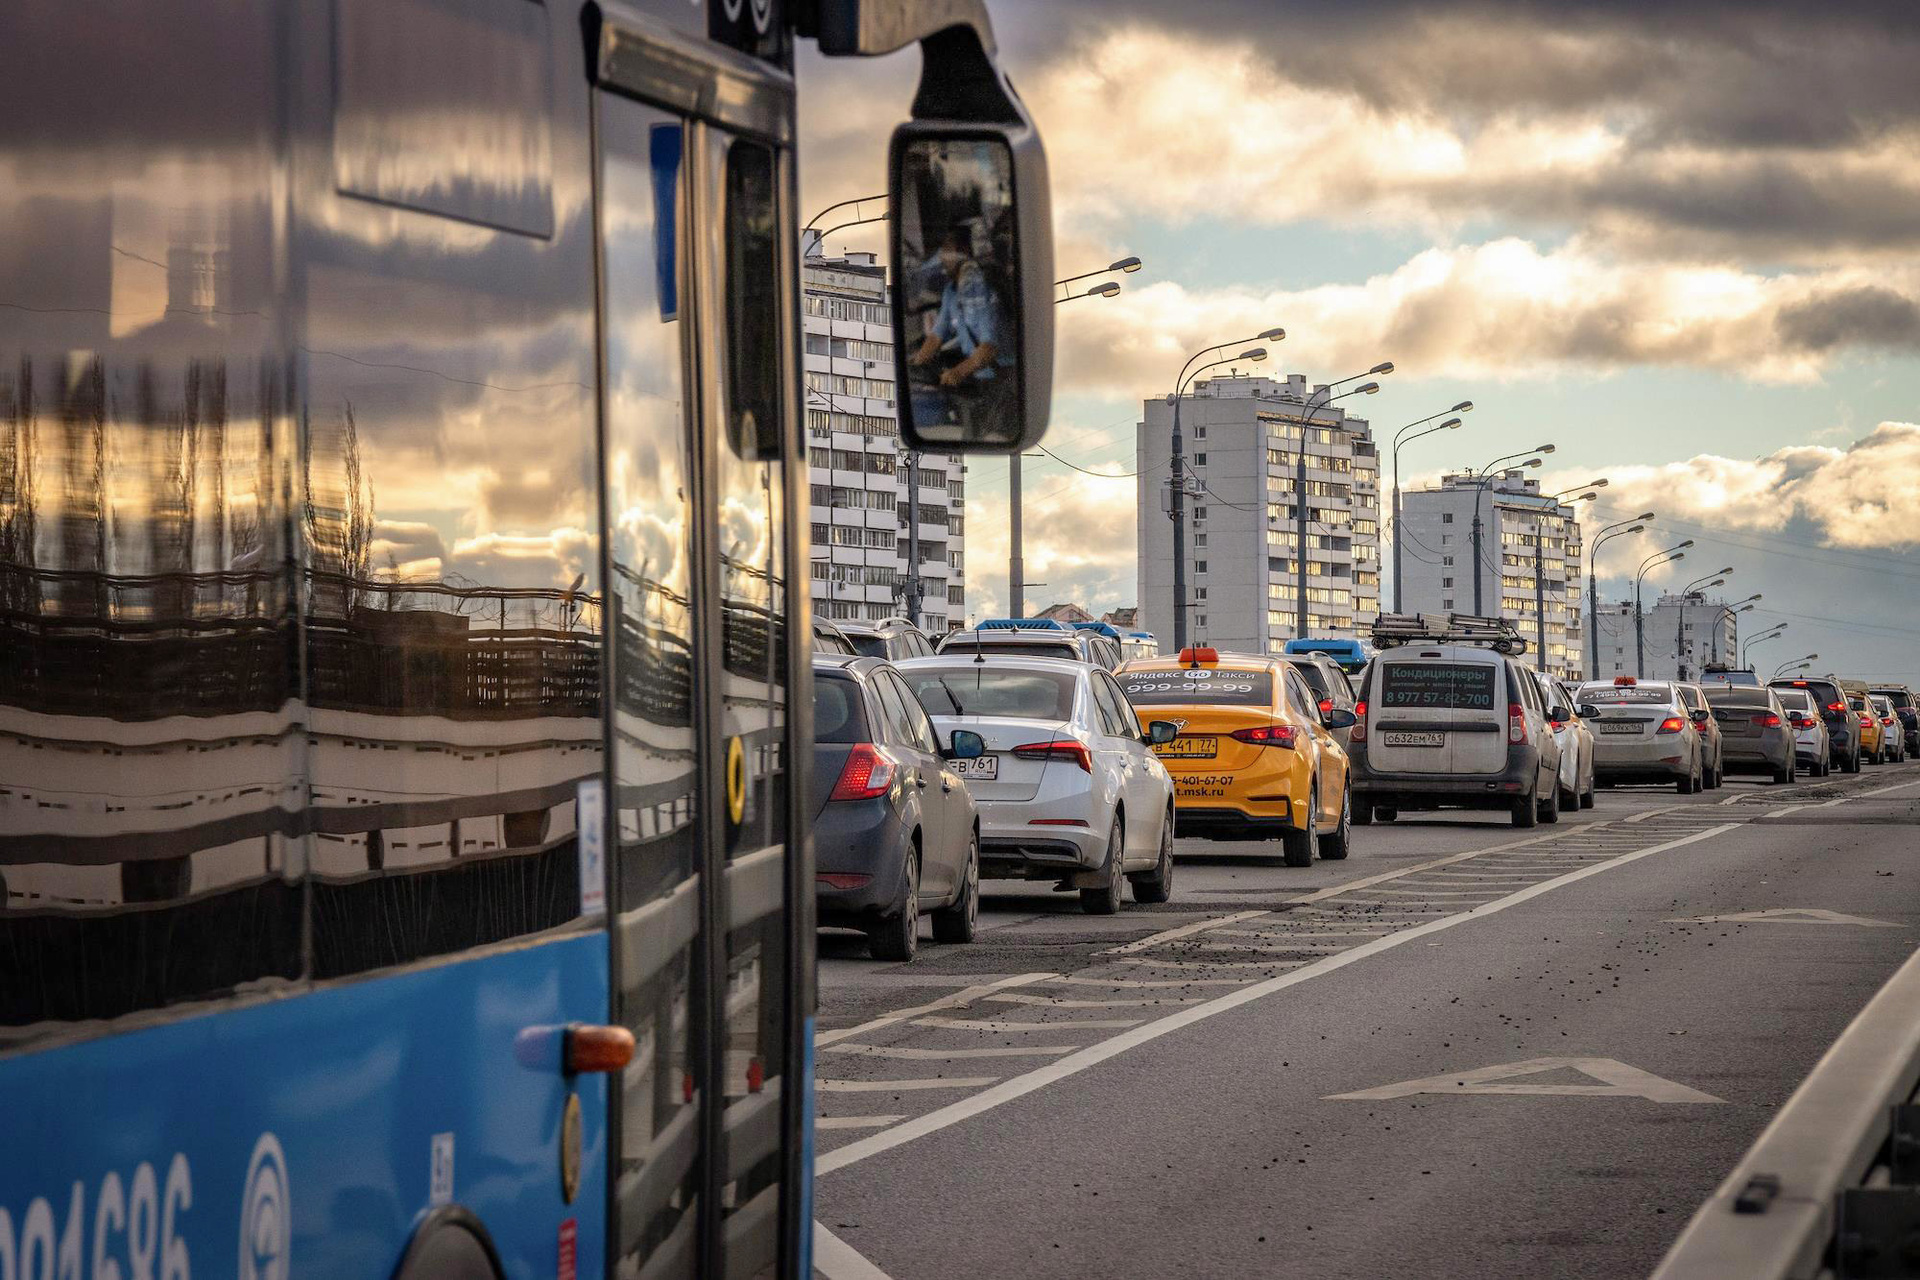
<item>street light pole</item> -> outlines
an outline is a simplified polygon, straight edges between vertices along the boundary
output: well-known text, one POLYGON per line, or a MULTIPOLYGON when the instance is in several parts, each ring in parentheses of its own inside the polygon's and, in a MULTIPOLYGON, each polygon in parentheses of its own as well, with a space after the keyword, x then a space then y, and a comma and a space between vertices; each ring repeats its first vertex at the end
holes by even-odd
POLYGON ((1327 395, 1315 405, 1315 398, 1340 386, 1371 374, 1383 375, 1393 371, 1392 362, 1381 362, 1366 372, 1330 382, 1305 397, 1300 424, 1300 437, 1296 455, 1295 498, 1296 536, 1295 560, 1296 582, 1296 638, 1304 638, 1309 634, 1308 571, 1309 505, 1307 499, 1307 478, 1308 436, 1313 416, 1318 410, 1337 400, 1360 394, 1373 394, 1379 390, 1378 382, 1370 382, 1338 395, 1327 395))
MULTIPOLYGON (((1483 575, 1482 522, 1480 510, 1493 470, 1504 463, 1533 454, 1551 454, 1556 450, 1554 444, 1546 444, 1498 458, 1473 474, 1476 481, 1471 537, 1472 556, 1474 570, 1474 612, 1476 616, 1484 616, 1482 585, 1483 575)), ((1536 468, 1543 464, 1541 458, 1536 457, 1521 465, 1536 468)))
MULTIPOLYGON (((1401 492, 1398 477, 1398 456, 1403 443, 1410 443, 1425 435, 1444 430, 1456 429, 1462 425, 1460 417, 1456 416, 1438 425, 1416 433, 1409 437, 1405 432, 1444 415, 1437 413, 1403 426, 1394 436, 1392 444, 1392 481, 1391 509, 1393 537, 1393 612, 1397 614, 1403 612, 1403 593, 1402 584, 1403 570, 1401 516, 1401 492)), ((1447 411, 1456 415, 1470 411, 1475 407, 1471 400, 1460 402, 1447 411)))
POLYGON ((1631 519, 1602 526, 1596 533, 1594 541, 1589 545, 1587 570, 1589 601, 1589 624, 1592 652, 1592 664, 1588 673, 1589 680, 1598 678, 1600 661, 1599 652, 1597 587, 1597 554, 1599 547, 1612 538, 1645 531, 1645 522, 1654 519, 1655 513, 1649 511, 1631 519))
POLYGON ((1694 545, 1694 541, 1690 539, 1648 557, 1643 563, 1635 579, 1636 677, 1644 679, 1644 614, 1642 596, 1642 589, 1645 576, 1652 568, 1685 559, 1684 549, 1694 545))
POLYGON ((1685 659, 1684 624, 1688 597, 1697 590, 1725 584, 1725 576, 1713 576, 1730 574, 1735 570, 1728 566, 1701 577, 1688 584, 1680 590, 1676 621, 1676 679, 1685 680, 1685 659))
MULTIPOLYGON (((1185 387, 1190 379, 1210 368, 1230 362, 1234 357, 1225 357, 1195 367, 1196 362, 1213 353, 1244 342, 1285 340, 1285 329, 1274 327, 1250 338, 1210 346, 1191 355, 1177 377, 1174 391, 1170 398, 1173 414, 1170 444, 1170 517, 1173 522, 1173 579, 1174 639, 1176 652, 1187 647, 1187 594, 1185 564, 1185 487, 1184 442, 1181 424, 1181 413, 1185 387)), ((1266 351, 1263 347, 1244 351, 1239 358, 1255 362, 1265 359, 1266 351)))
MULTIPOLYGON (((1546 513, 1544 509, 1537 520, 1535 533, 1536 625, 1537 654, 1535 666, 1543 672, 1546 668, 1546 593, 1544 577, 1544 548, 1546 524, 1546 513)), ((1566 504, 1597 499, 1597 488, 1570 500, 1566 504)), ((1557 514, 1560 496, 1571 490, 1564 490, 1552 496, 1557 514)), ((1602 487, 1608 482, 1601 480, 1592 483, 1602 487)), ((1564 578, 1564 551, 1562 561, 1564 578)))

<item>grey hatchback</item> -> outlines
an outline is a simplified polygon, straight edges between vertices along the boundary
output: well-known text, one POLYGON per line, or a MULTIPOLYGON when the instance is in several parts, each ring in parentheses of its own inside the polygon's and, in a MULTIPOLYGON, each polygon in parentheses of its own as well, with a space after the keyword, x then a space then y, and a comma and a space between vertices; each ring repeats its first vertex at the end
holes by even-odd
POLYGON ((1774 783, 1791 783, 1797 776, 1795 731, 1775 689, 1764 687, 1729 685, 1707 685, 1704 694, 1722 734, 1724 768, 1728 772, 1757 772, 1770 774, 1774 783))
POLYGON ((863 930, 875 959, 910 961, 917 951, 920 912, 930 909, 937 942, 971 942, 977 929, 979 882, 978 822, 972 797, 947 761, 980 756, 983 741, 972 731, 956 730, 944 750, 927 715, 891 664, 877 657, 814 656, 814 754, 810 798, 815 849, 818 923, 863 930))

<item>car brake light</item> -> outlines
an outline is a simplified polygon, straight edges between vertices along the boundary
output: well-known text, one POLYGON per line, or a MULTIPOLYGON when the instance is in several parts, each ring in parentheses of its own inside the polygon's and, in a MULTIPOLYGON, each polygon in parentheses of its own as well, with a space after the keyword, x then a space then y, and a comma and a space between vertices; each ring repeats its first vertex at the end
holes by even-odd
POLYGON ((1753 717, 1754 724, 1762 728, 1780 727, 1782 721, 1778 715, 1769 712, 1753 717))
POLYGON ((1841 702, 1836 701, 1825 705, 1828 711, 1840 712, 1846 710, 1845 705, 1841 702))
POLYGON ((1892 725, 1895 720, 1891 717, 1883 717, 1881 722, 1885 725, 1892 725))
POLYGON ((829 799, 831 801, 848 801, 872 799, 885 794, 891 787, 895 773, 895 766, 881 754, 873 744, 861 743, 853 746, 829 799))
POLYGON ((1528 740, 1524 705, 1516 702, 1509 704, 1508 712, 1509 722, 1509 744, 1525 744, 1528 740))
POLYGON ((1051 741, 1025 744, 1014 747, 1011 754, 1018 758, 1026 760, 1039 760, 1058 759, 1070 761, 1089 774, 1092 770, 1090 753, 1085 745, 1073 739, 1059 739, 1051 741))
POLYGON ((1670 716, 1664 719, 1657 728, 1656 733, 1679 733, 1685 728, 1687 722, 1679 717, 1670 716))
POLYGON ((1036 818, 1029 820, 1028 825, 1051 826, 1060 826, 1082 828, 1088 828, 1089 824, 1086 820, 1073 818, 1036 818))
POLYGON ((1869 725, 1873 723, 1872 717, 1868 713, 1862 712, 1857 713, 1859 721, 1862 725, 1869 725))
POLYGON ((1334 704, 1332 698, 1322 698, 1318 704, 1318 710, 1323 717, 1330 714, 1334 708, 1334 704))
POLYGON ((1294 748, 1298 729, 1290 725, 1276 725, 1250 728, 1233 731, 1229 736, 1238 741, 1258 746, 1294 748))
POLYGON ((873 879, 870 875, 854 873, 818 873, 817 881, 834 889, 847 890, 865 887, 873 879))
POLYGON ((1366 739, 1366 722, 1368 706, 1365 700, 1356 702, 1355 711, 1356 720, 1350 731, 1349 740, 1353 743, 1364 743, 1366 739))
POLYGON ((1796 680, 1792 682, 1792 687, 1799 688, 1806 688, 1810 686, 1806 680, 1796 680))

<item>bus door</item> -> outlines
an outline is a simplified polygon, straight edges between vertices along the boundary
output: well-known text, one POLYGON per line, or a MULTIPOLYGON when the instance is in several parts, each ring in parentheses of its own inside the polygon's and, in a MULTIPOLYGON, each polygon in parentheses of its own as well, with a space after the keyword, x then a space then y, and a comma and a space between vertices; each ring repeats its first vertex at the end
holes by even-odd
POLYGON ((796 647, 805 639, 804 592, 793 595, 796 295, 792 221, 791 86, 784 73, 670 36, 618 31, 603 39, 602 82, 595 99, 601 256, 605 507, 612 644, 610 725, 614 818, 612 981, 615 1019, 635 1032, 636 1052, 614 1098, 610 1254, 615 1275, 773 1276, 802 1256, 800 1231, 809 1228, 803 1148, 810 1089, 801 1033, 812 999, 798 945, 811 946, 811 885, 800 886, 789 772, 795 753, 796 647))

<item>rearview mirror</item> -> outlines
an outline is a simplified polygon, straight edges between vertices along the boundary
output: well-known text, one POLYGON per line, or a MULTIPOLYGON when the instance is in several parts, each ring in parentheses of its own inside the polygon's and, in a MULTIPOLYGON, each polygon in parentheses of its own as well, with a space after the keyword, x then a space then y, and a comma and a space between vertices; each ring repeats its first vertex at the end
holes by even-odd
POLYGON ((1178 735, 1179 727, 1170 721, 1154 720, 1149 723, 1145 741, 1150 745, 1160 745, 1170 742, 1178 735))
POLYGON ((976 732, 963 729, 956 729, 951 732, 948 750, 943 754, 950 759, 972 759, 980 757, 986 752, 983 738, 976 732))
POLYGON ((900 384, 897 415, 902 436, 915 448, 952 452, 1009 451, 1037 444, 1045 432, 1050 401, 1053 334, 1051 218, 1045 157, 1036 131, 1025 124, 916 121, 897 128, 890 147, 893 318, 900 384))
POLYGON ((1556 705, 1549 710, 1548 716, 1550 720, 1560 723, 1564 723, 1572 718, 1573 712, 1563 705, 1556 705))
POLYGON ((1690 714, 1692 719, 1696 723, 1705 723, 1711 716, 1711 710, 1708 708, 1696 708, 1691 710, 1690 714))
POLYGON ((1577 705, 1576 711, 1582 719, 1597 719, 1600 715, 1598 707, 1590 703, 1577 705))
POLYGON ((1338 729, 1347 728, 1357 723, 1357 715, 1352 711, 1347 709, 1335 707, 1322 715, 1321 720, 1324 727, 1331 729, 1338 729))

